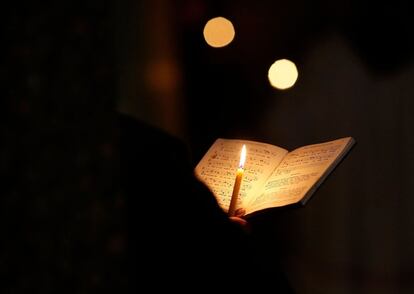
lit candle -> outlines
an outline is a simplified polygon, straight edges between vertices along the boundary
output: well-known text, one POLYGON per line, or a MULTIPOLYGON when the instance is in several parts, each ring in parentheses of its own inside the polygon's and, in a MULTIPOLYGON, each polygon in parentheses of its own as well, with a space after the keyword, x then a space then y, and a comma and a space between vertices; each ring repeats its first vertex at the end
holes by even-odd
POLYGON ((245 145, 243 145, 241 153, 239 167, 238 167, 234 186, 232 195, 228 212, 228 216, 234 216, 235 213, 238 200, 239 193, 242 180, 244 171, 244 165, 246 157, 246 149, 245 145))

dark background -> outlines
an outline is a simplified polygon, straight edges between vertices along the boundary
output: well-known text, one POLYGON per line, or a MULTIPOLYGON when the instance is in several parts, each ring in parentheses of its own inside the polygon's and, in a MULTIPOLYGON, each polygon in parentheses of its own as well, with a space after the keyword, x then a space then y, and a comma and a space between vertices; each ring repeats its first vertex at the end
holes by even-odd
POLYGON ((291 149, 299 146, 352 135, 358 143, 350 155, 320 189, 305 208, 267 215, 265 220, 257 219, 258 231, 267 242, 270 258, 280 255, 286 272, 297 293, 413 293, 414 284, 411 278, 414 273, 413 199, 414 165, 412 128, 413 124, 414 70, 412 59, 412 12, 403 1, 382 4, 353 1, 212 1, 192 0, 170 1, 87 1, 81 2, 33 3, 15 2, 2 11, 3 44, 1 48, 2 66, 0 74, 2 91, 1 108, 1 171, 2 179, 1 206, 2 227, 1 274, 13 292, 23 292, 35 288, 47 293, 60 283, 68 283, 68 294, 126 287, 121 268, 123 247, 122 201, 117 192, 118 165, 114 125, 114 111, 118 109, 157 126, 183 139, 189 147, 195 165, 216 137, 255 139, 291 149), (229 46, 218 49, 209 47, 203 39, 202 31, 206 21, 215 16, 226 16, 235 25, 236 37, 229 46), (296 63, 300 74, 294 88, 282 92, 271 88, 267 80, 267 69, 278 58, 288 58, 296 63))

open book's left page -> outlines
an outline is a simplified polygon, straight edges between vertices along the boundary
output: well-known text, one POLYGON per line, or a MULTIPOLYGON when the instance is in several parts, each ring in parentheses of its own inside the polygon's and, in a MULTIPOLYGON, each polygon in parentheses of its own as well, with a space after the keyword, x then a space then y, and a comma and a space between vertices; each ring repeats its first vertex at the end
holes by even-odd
POLYGON ((217 139, 197 165, 195 171, 197 177, 208 186, 216 197, 219 204, 223 210, 227 212, 230 202, 236 176, 236 172, 238 167, 242 145, 246 144, 247 154, 245 165, 245 170, 241 186, 237 207, 243 207, 243 203, 257 194, 260 193, 267 179, 275 168, 287 153, 285 149, 268 144, 245 140, 227 139, 217 139))

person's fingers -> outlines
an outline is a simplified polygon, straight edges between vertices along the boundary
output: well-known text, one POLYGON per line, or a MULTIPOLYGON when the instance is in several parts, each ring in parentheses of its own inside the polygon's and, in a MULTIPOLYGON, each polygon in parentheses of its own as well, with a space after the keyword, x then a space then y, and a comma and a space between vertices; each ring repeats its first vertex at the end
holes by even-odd
POLYGON ((247 221, 239 217, 238 217, 232 216, 234 217, 230 217, 230 220, 234 222, 243 226, 246 226, 247 225, 247 221))
POLYGON ((238 208, 237 210, 236 208, 235 215, 233 216, 240 217, 241 217, 245 215, 246 210, 243 208, 238 208))
POLYGON ((229 217, 230 221, 231 221, 236 224, 243 229, 246 233, 250 234, 251 232, 251 228, 249 223, 244 219, 239 217, 236 217, 232 216, 234 217, 229 217))

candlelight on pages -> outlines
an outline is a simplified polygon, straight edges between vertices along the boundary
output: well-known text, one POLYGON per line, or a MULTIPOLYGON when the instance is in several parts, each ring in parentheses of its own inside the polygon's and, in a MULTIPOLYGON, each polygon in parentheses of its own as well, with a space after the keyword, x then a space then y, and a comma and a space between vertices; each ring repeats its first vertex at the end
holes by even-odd
POLYGON ((295 204, 304 205, 355 144, 355 140, 351 136, 326 142, 300 147, 290 152, 280 147, 265 143, 245 140, 227 139, 217 139, 209 149, 195 168, 195 175, 210 188, 223 210, 229 214, 234 212, 230 211, 230 204, 235 186, 234 172, 237 168, 241 146, 244 144, 249 151, 246 161, 240 176, 240 188, 235 206, 244 210, 246 216, 264 209, 272 208, 295 204))

